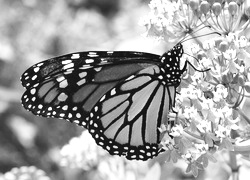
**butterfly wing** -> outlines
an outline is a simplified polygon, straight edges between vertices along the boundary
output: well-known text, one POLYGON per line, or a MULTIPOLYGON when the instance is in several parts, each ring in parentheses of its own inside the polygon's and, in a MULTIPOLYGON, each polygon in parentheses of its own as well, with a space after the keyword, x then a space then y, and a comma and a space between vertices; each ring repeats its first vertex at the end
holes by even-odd
POLYGON ((159 63, 159 56, 153 54, 137 52, 80 52, 66 55, 50 59, 37 64, 25 71, 21 78, 22 85, 27 89, 22 98, 23 107, 36 115, 40 115, 46 117, 53 117, 65 119, 75 122, 87 128, 88 123, 88 119, 90 112, 94 106, 100 99, 104 95, 118 84, 123 81, 128 77, 142 70, 155 64, 159 63))
POLYGON ((173 107, 176 90, 176 86, 166 86, 161 77, 161 69, 157 65, 151 66, 141 70, 134 75, 132 75, 123 81, 118 83, 104 95, 102 97, 96 104, 90 113, 90 117, 88 129, 97 143, 113 155, 124 155, 128 159, 135 159, 146 160, 158 155, 162 149, 159 148, 160 138, 160 133, 158 129, 162 123, 166 124, 168 120, 168 112, 173 107))

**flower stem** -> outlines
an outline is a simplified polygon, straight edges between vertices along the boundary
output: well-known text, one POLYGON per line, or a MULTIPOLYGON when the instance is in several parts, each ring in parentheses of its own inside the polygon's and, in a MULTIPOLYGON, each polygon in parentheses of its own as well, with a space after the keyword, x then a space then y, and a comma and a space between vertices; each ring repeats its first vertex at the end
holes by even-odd
POLYGON ((230 160, 230 165, 232 173, 231 177, 233 177, 230 179, 235 180, 239 180, 239 169, 237 163, 236 154, 232 152, 229 152, 230 160))
POLYGON ((249 124, 250 124, 250 121, 249 116, 248 118, 240 108, 236 108, 237 111, 245 121, 249 124))

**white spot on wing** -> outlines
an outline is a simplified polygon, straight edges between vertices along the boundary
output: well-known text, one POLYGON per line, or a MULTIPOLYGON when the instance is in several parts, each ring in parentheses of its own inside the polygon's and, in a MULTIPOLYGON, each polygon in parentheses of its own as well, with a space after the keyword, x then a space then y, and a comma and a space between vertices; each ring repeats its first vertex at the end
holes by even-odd
POLYGON ((76 83, 78 84, 76 85, 80 86, 84 84, 85 82, 86 84, 86 79, 82 79, 76 83))
POLYGON ((61 88, 65 88, 69 85, 68 84, 67 80, 63 80, 65 81, 60 82, 59 87, 61 88))
POLYGON ((39 71, 39 69, 41 68, 37 67, 33 69, 35 70, 34 71, 35 73, 39 71))
POLYGON ((64 80, 66 78, 63 76, 61 76, 56 79, 58 83, 59 82, 60 82, 64 80))
POLYGON ((68 97, 65 93, 62 93, 58 96, 58 100, 61 101, 65 101, 68 97))
POLYGON ((85 62, 87 64, 95 62, 94 61, 94 59, 86 59, 85 62))
POLYGON ((84 65, 81 67, 78 68, 81 69, 88 69, 94 67, 90 65, 84 65))
POLYGON ((80 58, 80 54, 72 54, 71 59, 79 59, 80 58))
POLYGON ((66 60, 62 61, 62 64, 67 64, 72 63, 72 60, 66 60))
POLYGON ((33 89, 32 88, 30 92, 33 96, 36 92, 36 89, 34 88, 33 89))
POLYGON ((99 72, 102 68, 103 67, 100 67, 93 69, 97 72, 99 72))
POLYGON ((96 52, 88 52, 90 53, 86 56, 93 57, 98 57, 99 55, 98 56, 96 52))
POLYGON ((37 75, 34 75, 32 78, 32 80, 35 80, 37 77, 37 75))
POLYGON ((76 116, 77 118, 81 118, 81 114, 79 113, 77 113, 76 116))
POLYGON ((79 77, 82 78, 84 78, 87 74, 87 72, 81 72, 80 74, 79 72, 79 77))
POLYGON ((35 66, 39 67, 42 66, 44 63, 40 63, 35 66))
POLYGON ((116 93, 116 89, 115 88, 111 90, 111 96, 115 95, 116 93))
POLYGON ((67 69, 74 67, 74 63, 70 63, 66 65, 65 64, 63 68, 64 70, 67 69))
POLYGON ((68 109, 68 105, 66 105, 61 108, 66 111, 68 109))
POLYGON ((106 95, 104 95, 100 100, 101 103, 106 97, 106 95))

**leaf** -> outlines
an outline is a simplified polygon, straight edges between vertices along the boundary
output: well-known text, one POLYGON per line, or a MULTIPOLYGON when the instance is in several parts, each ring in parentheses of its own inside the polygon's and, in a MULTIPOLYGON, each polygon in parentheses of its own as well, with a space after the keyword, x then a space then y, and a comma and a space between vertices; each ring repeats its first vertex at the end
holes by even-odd
POLYGON ((194 108, 198 110, 199 111, 201 111, 203 109, 201 104, 200 101, 196 100, 198 99, 194 99, 192 100, 194 108))
POLYGON ((191 170, 191 164, 188 164, 187 168, 186 169, 186 173, 189 173, 191 170))
POLYGON ((159 163, 155 163, 150 169, 147 173, 143 180, 150 180, 154 179, 156 180, 160 180, 161 172, 161 165, 160 167, 159 163))
POLYGON ((195 166, 199 169, 204 170, 204 168, 202 164, 196 161, 195 166))
POLYGON ((204 138, 206 145, 207 143, 209 147, 213 147, 213 143, 214 144, 212 139, 210 135, 207 133, 206 133, 204 138))
POLYGON ((186 148, 192 147, 192 142, 188 139, 183 137, 181 140, 181 141, 186 148))
POLYGON ((217 137, 216 137, 214 133, 209 133, 210 136, 215 142, 221 140, 217 137))
POLYGON ((165 153, 165 157, 167 162, 169 162, 171 159, 171 151, 169 150, 168 149, 165 153))
POLYGON ((207 156, 203 155, 202 157, 204 158, 202 158, 203 162, 202 160, 203 164, 203 166, 205 169, 208 165, 208 160, 207 156))
POLYGON ((198 170, 197 166, 196 166, 193 164, 191 164, 191 171, 194 177, 196 178, 198 175, 198 170))
POLYGON ((203 161, 203 155, 200 156, 195 160, 200 163, 201 162, 203 161))
POLYGON ((190 124, 190 127, 192 132, 196 132, 197 128, 197 126, 194 120, 192 120, 190 124))
POLYGON ((177 154, 176 150, 172 150, 171 153, 171 158, 174 164, 175 163, 178 161, 178 152, 177 154))
POLYGON ((229 137, 228 139, 227 137, 223 139, 222 142, 223 143, 224 141, 225 148, 231 151, 234 149, 234 148, 230 140, 229 141, 229 137))
POLYGON ((208 159, 209 160, 214 163, 218 162, 217 161, 215 157, 211 154, 207 152, 205 155, 208 159))

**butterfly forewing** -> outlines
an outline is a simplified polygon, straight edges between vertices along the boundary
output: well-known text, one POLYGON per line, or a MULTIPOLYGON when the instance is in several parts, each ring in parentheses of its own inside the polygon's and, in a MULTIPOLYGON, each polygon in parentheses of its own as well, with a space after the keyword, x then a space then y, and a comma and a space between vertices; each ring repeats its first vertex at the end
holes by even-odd
POLYGON ((152 60, 156 62, 159 58, 159 56, 147 53, 119 52, 112 53, 102 52, 84 52, 65 55, 44 61, 33 66, 26 71, 21 78, 23 86, 27 89, 22 98, 22 103, 25 108, 35 114, 47 117, 53 117, 66 119, 77 123, 85 127, 87 127, 88 120, 86 118, 93 107, 102 96, 119 82, 124 80, 129 76, 147 67, 153 65, 148 63, 152 60))

